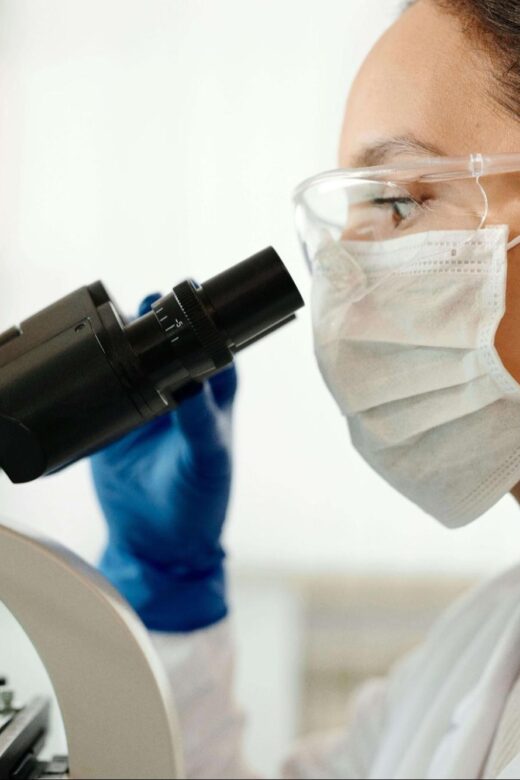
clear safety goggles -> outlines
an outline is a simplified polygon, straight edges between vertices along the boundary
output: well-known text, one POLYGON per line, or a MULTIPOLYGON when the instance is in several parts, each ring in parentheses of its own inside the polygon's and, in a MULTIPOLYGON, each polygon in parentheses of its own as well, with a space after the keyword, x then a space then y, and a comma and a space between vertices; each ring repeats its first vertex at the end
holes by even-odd
MULTIPOLYGON (((409 241, 399 242, 399 256, 401 265, 435 252, 434 242, 429 241, 431 231, 479 231, 490 224, 504 222, 500 218, 505 196, 504 175, 520 173, 520 154, 491 155, 474 154, 466 157, 453 158, 437 157, 397 163, 393 165, 360 169, 339 169, 320 174, 302 182, 294 192, 297 231, 307 263, 312 271, 320 257, 332 243, 344 246, 348 252, 349 262, 354 261, 362 270, 368 242, 387 242, 409 236, 409 241)), ((514 177, 511 183, 511 193, 520 193, 518 178, 514 177)))

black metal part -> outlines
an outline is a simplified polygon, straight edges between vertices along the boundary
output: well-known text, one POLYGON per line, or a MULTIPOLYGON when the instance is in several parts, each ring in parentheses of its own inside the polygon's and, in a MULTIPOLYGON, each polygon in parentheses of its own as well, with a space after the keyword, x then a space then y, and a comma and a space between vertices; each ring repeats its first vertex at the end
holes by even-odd
POLYGON ((47 698, 39 697, 33 700, 13 718, 0 735, 0 778, 27 778, 37 775, 38 763, 37 756, 43 746, 48 729, 49 721, 50 702, 47 698))
POLYGON ((152 306, 152 311, 132 322, 125 322, 100 281, 76 291, 0 335, 0 466, 14 483, 26 482, 55 471, 95 451, 158 416, 174 409, 183 399, 193 393, 200 383, 232 362, 236 352, 292 320, 296 311, 305 304, 278 254, 270 247, 200 285, 190 280, 183 282, 152 306))
POLYGON ((274 249, 268 248, 228 270, 213 277, 203 285, 202 297, 218 329, 227 334, 228 340, 237 348, 283 320, 303 306, 301 297, 290 275, 281 269, 281 261, 274 249))

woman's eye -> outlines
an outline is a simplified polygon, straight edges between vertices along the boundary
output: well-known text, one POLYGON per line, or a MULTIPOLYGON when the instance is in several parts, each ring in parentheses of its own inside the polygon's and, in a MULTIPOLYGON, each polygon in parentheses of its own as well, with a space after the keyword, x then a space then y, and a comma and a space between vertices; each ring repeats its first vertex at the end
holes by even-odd
POLYGON ((412 217, 419 204, 412 197, 390 197, 386 198, 382 197, 373 200, 373 204, 379 208, 389 210, 395 225, 398 226, 412 217))

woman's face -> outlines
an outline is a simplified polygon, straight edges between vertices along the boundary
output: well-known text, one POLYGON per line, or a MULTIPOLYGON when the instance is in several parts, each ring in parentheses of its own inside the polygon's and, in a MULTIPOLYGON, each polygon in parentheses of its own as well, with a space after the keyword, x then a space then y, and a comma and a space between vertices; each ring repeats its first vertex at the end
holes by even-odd
MULTIPOLYGON (((340 166, 349 168, 433 155, 456 156, 480 152, 490 154, 520 151, 520 124, 491 98, 499 90, 492 77, 493 64, 484 50, 464 34, 457 18, 438 10, 432 0, 419 0, 383 36, 366 59, 353 86, 347 105, 340 146, 340 166)), ((520 382, 520 246, 509 254, 506 312, 498 331, 495 343, 504 364, 516 380, 520 382)), ((487 184, 491 189, 489 224, 510 224, 512 238, 520 234, 520 175, 495 177, 487 184)))

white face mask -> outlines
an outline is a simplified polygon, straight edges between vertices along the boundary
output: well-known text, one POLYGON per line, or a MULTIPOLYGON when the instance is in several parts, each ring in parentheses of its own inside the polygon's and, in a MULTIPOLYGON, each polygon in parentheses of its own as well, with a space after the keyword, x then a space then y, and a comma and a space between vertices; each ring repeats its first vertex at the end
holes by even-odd
POLYGON ((490 508, 520 480, 520 386, 504 368, 494 345, 496 331, 505 310, 508 250, 519 242, 508 243, 509 228, 501 226, 475 232, 451 231, 422 235, 418 256, 401 266, 398 257, 410 258, 410 246, 417 236, 376 243, 355 242, 355 256, 363 259, 363 270, 349 252, 349 241, 331 244, 317 257, 313 281, 313 318, 316 354, 324 379, 348 421, 353 444, 368 463, 397 490, 446 525, 454 527, 468 523, 490 508), (385 272, 389 265, 398 270, 385 272))

